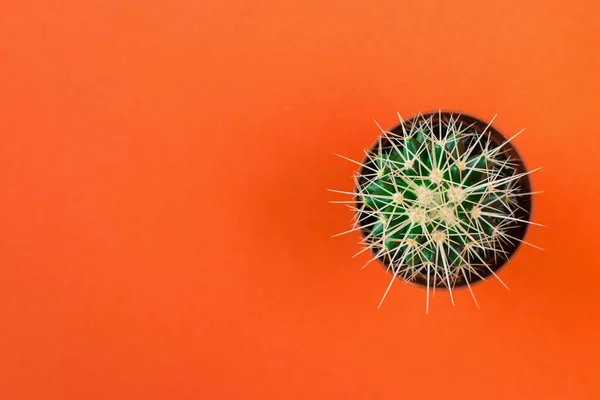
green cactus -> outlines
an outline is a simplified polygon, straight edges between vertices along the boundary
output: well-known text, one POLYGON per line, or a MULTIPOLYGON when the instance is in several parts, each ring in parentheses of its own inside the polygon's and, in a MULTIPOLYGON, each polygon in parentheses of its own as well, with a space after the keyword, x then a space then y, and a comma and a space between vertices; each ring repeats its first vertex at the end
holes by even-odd
POLYGON ((396 277, 425 286, 427 290, 426 312, 429 307, 429 290, 438 287, 448 288, 453 305, 452 289, 466 285, 478 306, 470 284, 492 275, 496 277, 495 269, 509 258, 523 240, 530 214, 530 186, 526 170, 508 139, 500 143, 490 132, 490 124, 483 129, 464 123, 464 117, 440 112, 426 115, 420 115, 400 124, 396 131, 384 131, 371 151, 367 152, 359 173, 355 176, 356 192, 333 191, 353 195, 354 199, 350 206, 356 213, 353 229, 344 233, 360 230, 364 236, 365 249, 371 250, 374 256, 370 261, 380 259, 394 275, 387 289, 386 294, 396 277))

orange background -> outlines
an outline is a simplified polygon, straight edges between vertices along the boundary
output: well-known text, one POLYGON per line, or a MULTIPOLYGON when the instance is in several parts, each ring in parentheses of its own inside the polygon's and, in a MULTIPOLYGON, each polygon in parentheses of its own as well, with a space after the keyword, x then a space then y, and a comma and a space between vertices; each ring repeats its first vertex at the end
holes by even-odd
POLYGON ((0 22, 0 399, 483 399, 600 399, 599 367, 599 177, 600 6, 597 1, 242 1, 44 1, 3 1, 0 22), (496 126, 507 134, 528 128, 515 142, 530 167, 543 166, 533 177, 534 186, 547 192, 535 198, 534 219, 548 227, 531 229, 527 238, 547 251, 524 247, 501 274, 511 291, 492 280, 473 289, 483 309, 477 311, 467 291, 457 292, 453 308, 446 293, 438 293, 425 316, 425 291, 397 282, 380 310, 375 309, 390 277, 377 264, 360 271, 368 256, 352 260, 359 234, 333 239, 330 235, 349 228, 350 210, 327 202, 340 198, 324 189, 352 190, 353 165, 333 156, 334 151, 357 159, 379 134, 372 117, 387 127, 396 122, 395 111, 408 115, 440 107, 466 111, 489 120, 497 112, 496 126))

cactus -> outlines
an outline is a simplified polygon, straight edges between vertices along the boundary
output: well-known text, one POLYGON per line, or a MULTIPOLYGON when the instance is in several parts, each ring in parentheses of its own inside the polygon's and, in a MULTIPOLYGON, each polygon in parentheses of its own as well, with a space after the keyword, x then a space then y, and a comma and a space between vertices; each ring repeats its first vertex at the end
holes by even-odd
POLYGON ((389 132, 379 128, 382 134, 362 163, 348 159, 361 166, 355 178, 355 192, 331 191, 351 195, 355 198, 345 203, 356 212, 353 227, 342 234, 361 230, 366 247, 358 254, 370 249, 374 257, 368 261, 379 260, 394 274, 379 305, 381 305, 396 278, 423 286, 427 288, 426 309, 428 313, 430 290, 434 292, 436 288, 447 288, 454 305, 453 288, 467 286, 475 303, 479 307, 471 287, 472 283, 494 276, 505 286, 495 271, 511 257, 521 243, 528 243, 523 240, 528 224, 540 225, 530 221, 531 193, 528 175, 534 171, 527 171, 510 141, 521 132, 506 140, 490 126, 493 121, 486 125, 473 118, 440 111, 424 115, 420 114, 405 122, 399 114, 400 124, 389 132))

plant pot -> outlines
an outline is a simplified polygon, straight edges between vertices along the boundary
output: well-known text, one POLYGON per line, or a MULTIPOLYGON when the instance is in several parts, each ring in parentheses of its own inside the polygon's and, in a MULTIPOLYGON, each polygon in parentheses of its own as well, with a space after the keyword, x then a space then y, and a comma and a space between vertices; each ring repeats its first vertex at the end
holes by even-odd
MULTIPOLYGON (((474 284, 493 275, 513 257, 520 246, 528 230, 532 207, 531 184, 529 175, 525 174, 515 181, 520 190, 521 195, 515 199, 517 205, 515 213, 510 216, 516 220, 510 226, 511 243, 505 243, 500 256, 495 252, 493 256, 488 256, 477 270, 478 274, 457 277, 450 285, 434 273, 428 276, 421 272, 408 280, 398 274, 399 278, 413 284, 430 288, 441 288, 452 289, 474 284)), ((524 162, 511 142, 505 143, 508 139, 495 127, 476 117, 447 111, 435 111, 414 116, 395 126, 386 131, 392 133, 395 142, 404 140, 405 132, 410 132, 411 127, 419 121, 431 118, 432 132, 438 132, 441 123, 442 127, 452 119, 459 121, 465 126, 470 126, 472 131, 491 141, 496 146, 502 145, 502 154, 513 164, 515 175, 527 172, 524 162)), ((362 163, 357 181, 355 201, 357 208, 362 206, 362 200, 359 194, 369 182, 367 176, 375 167, 375 159, 380 150, 390 148, 390 135, 382 135, 373 145, 362 163)), ((396 272, 394 268, 400 268, 392 263, 387 252, 379 256, 376 248, 372 248, 371 252, 387 269, 396 272)), ((373 217, 359 221, 360 229, 364 240, 368 242, 372 229, 373 217)))

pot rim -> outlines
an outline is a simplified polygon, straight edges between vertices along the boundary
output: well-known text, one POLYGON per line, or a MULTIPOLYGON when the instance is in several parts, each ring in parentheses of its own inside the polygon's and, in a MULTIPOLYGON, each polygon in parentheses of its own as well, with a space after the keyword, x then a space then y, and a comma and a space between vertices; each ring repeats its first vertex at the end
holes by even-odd
MULTIPOLYGON (((438 110, 416 113, 385 130, 385 132, 392 132, 402 134, 402 126, 408 122, 420 117, 426 118, 437 114, 440 119, 442 115, 450 115, 456 118, 465 118, 488 127, 482 132, 489 132, 490 138, 495 139, 500 139, 498 145, 512 139, 506 135, 493 124, 495 117, 489 122, 473 114, 445 109, 438 109, 438 110), (496 138, 492 137, 496 134, 496 138)), ((462 283, 449 288, 444 285, 440 286, 429 286, 437 290, 456 290, 479 284, 488 280, 490 276, 494 276, 508 264, 520 250, 523 244, 521 241, 525 238, 530 228, 530 223, 522 223, 523 228, 522 235, 517 236, 519 240, 515 246, 511 246, 508 257, 499 263, 493 262, 489 264, 483 279, 478 278, 472 281, 462 283)), ((526 221, 531 222, 533 211, 533 191, 531 179, 529 175, 525 175, 522 179, 525 187, 530 194, 524 197, 529 204, 526 221)), ((511 152, 516 156, 519 163, 517 170, 521 170, 525 172, 529 171, 521 154, 512 141, 507 144, 511 152)), ((354 190, 356 192, 366 165, 370 161, 367 154, 362 161, 357 184, 354 190)), ((395 278, 410 285, 426 289, 427 285, 416 281, 407 280, 395 275, 395 278)), ((369 147, 368 154, 376 152, 380 141, 383 135, 379 135, 371 147, 369 147)), ((393 273, 389 267, 380 256, 377 260, 385 269, 386 273, 393 273)), ((360 231, 363 238, 365 238, 368 228, 361 227, 360 231)))

